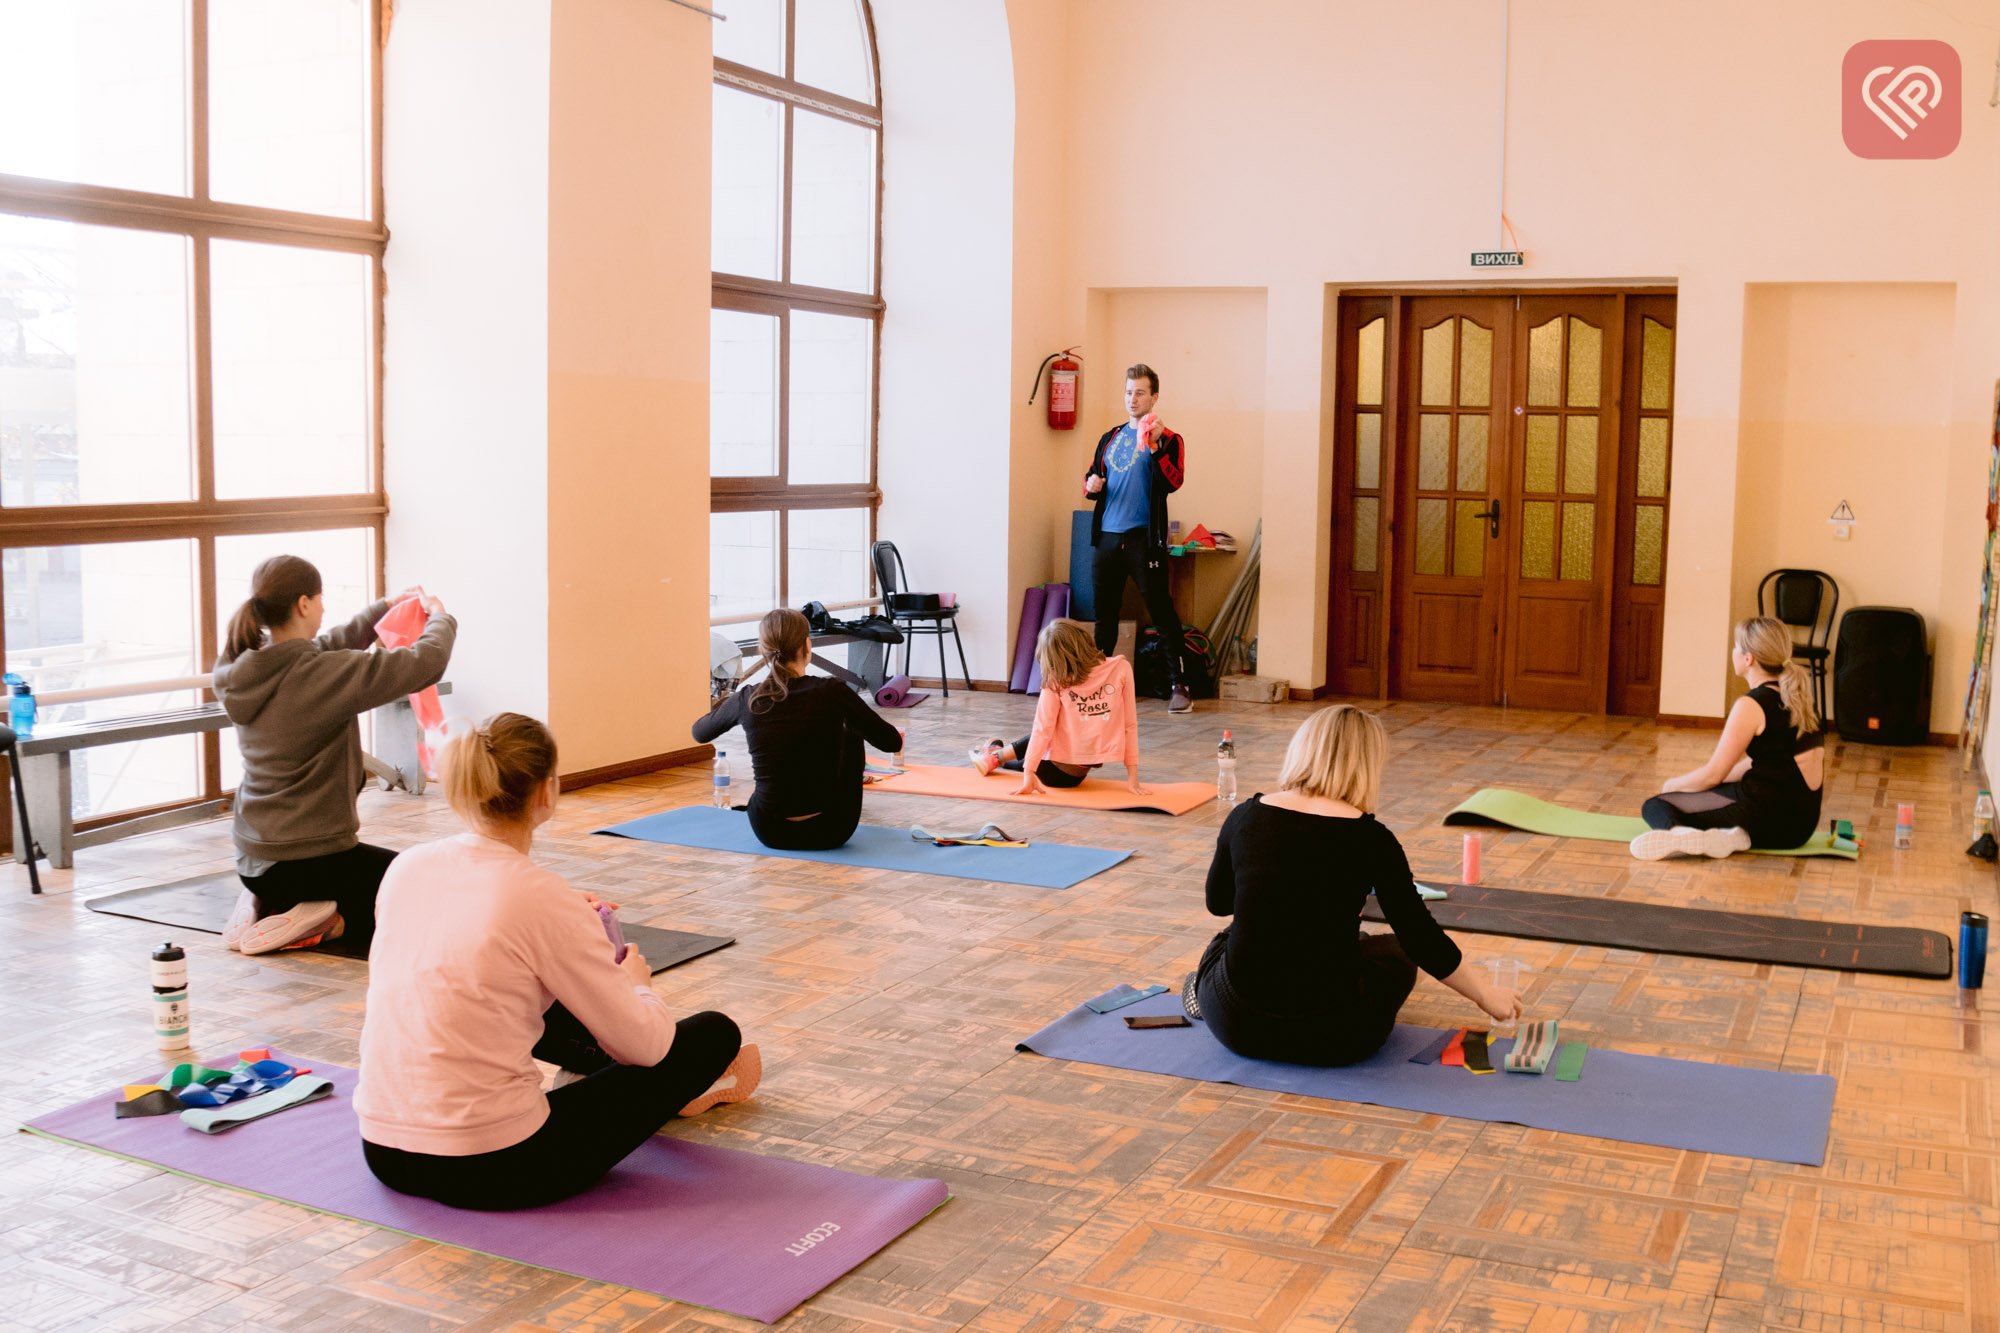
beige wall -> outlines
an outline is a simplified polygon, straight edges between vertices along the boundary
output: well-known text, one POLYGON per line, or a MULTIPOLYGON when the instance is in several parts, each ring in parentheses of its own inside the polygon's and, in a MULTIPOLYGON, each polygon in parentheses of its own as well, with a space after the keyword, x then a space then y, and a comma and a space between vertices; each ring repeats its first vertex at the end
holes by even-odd
POLYGON ((550 720, 563 745, 563 770, 575 772, 691 747, 690 722, 707 709, 707 582, 709 210, 690 206, 685 182, 709 178, 711 19, 655 0, 593 0, 554 6, 550 70, 548 537, 550 720))
POLYGON ((1950 384, 1956 296, 1950 284, 1755 284, 1746 298, 1732 613, 1755 614, 1757 582, 1774 567, 1823 569, 1839 583, 1841 605, 1909 606, 1926 617, 1937 656, 1930 730, 1956 733, 1963 704, 1964 671, 1946 668, 1968 657, 1976 616, 1977 555, 1973 562, 1974 596, 1969 604, 1961 597, 1966 569, 1947 567, 1947 532, 1983 520, 1984 490, 1954 496, 1950 489, 1950 384), (1857 517, 1850 539, 1838 540, 1827 518, 1844 499, 1857 517))
MULTIPOLYGON (((1990 65, 1991 33, 1917 0, 1787 0, 1755 7, 1709 0, 1662 9, 1554 0, 1517 6, 1503 35, 1500 6, 1394 7, 1357 0, 1284 0, 1229 8, 1191 0, 1098 0, 1051 17, 1044 6, 1014 0, 1016 89, 1058 99, 1068 142, 1017 176, 1017 266, 1050 264, 1065 276, 1039 308, 1069 314, 1094 290, 1248 287, 1267 291, 1262 669, 1303 683, 1323 680, 1329 447, 1321 419, 1327 290, 1365 283, 1477 285, 1466 253, 1495 244, 1503 38, 1508 44, 1507 216, 1530 265, 1511 282, 1676 284, 1680 329, 1662 712, 1717 716, 1727 701, 1720 649, 1734 606, 1746 287, 1762 283, 1949 283, 1958 293, 1947 349, 1944 494, 1979 485, 2000 330, 2000 252, 1990 233, 2000 209, 2000 118, 1978 94, 1990 65), (1888 33, 1944 38, 1961 51, 1967 76, 1964 141, 1951 157, 1921 164, 1861 161, 1843 147, 1834 91, 1846 47, 1888 33), (1143 68, 1165 96, 1137 98, 1120 72, 1143 68), (1060 253, 1029 249, 1039 236, 1060 253)), ((1937 569, 1941 682, 1964 678, 1963 626, 1977 600, 1978 505, 1942 509, 1937 569)), ((1044 452, 1047 436, 1016 413, 1016 452, 1044 452)), ((1839 371, 1815 364, 1794 387, 1804 395, 1839 371)), ((1024 127, 1023 152, 1042 152, 1024 127)))

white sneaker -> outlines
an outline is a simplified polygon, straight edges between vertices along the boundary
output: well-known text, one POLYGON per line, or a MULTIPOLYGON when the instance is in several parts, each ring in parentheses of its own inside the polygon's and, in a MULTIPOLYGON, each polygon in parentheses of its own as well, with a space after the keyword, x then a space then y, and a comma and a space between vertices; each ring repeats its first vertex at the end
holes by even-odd
POLYGON ((246 955, 258 955, 283 949, 318 935, 337 914, 337 903, 330 901, 303 902, 291 909, 255 921, 244 928, 238 939, 236 949, 246 955))
POLYGON ((254 895, 244 888, 240 893, 235 906, 223 930, 222 939, 226 948, 233 951, 240 950, 242 937, 248 928, 255 923, 257 906, 254 895))
POLYGON ((1002 761, 1000 748, 990 742, 986 745, 972 747, 967 754, 973 767, 983 776, 990 775, 998 769, 1002 761))
POLYGON ((1651 830, 1634 838, 1630 845, 1631 855, 1640 860, 1658 860, 1673 856, 1704 856, 1716 859, 1726 858, 1736 852, 1749 850, 1752 844, 1747 832, 1739 828, 1704 829, 1687 826, 1676 826, 1671 828, 1651 830))

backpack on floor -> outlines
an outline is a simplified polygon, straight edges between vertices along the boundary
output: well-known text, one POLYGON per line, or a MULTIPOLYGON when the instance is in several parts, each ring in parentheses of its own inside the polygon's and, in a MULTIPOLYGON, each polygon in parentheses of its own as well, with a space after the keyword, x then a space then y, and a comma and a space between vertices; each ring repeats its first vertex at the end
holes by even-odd
MULTIPOLYGON (((1156 628, 1149 626, 1141 632, 1134 663, 1135 690, 1142 697, 1167 699, 1171 691, 1171 672, 1162 635, 1156 628)), ((1213 698, 1216 692, 1213 661, 1209 640, 1201 631, 1184 626, 1182 660, 1183 682, 1193 698, 1213 698)))

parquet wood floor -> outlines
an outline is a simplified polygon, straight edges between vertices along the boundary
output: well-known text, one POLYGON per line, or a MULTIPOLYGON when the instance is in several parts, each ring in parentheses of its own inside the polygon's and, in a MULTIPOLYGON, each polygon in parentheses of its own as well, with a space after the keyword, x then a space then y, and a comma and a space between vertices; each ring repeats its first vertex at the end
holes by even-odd
MULTIPOLYGON (((760 1096, 668 1132, 857 1170, 948 1179, 955 1201, 789 1319, 795 1329, 1806 1330, 2000 1330, 2000 1035, 1988 1033, 2000 996, 1962 1010, 1952 985, 1469 936, 1468 955, 1521 959, 1530 1010, 1601 1046, 1835 1075, 1839 1086, 1828 1165, 1813 1169, 1694 1154, 1055 1062, 1013 1051, 1015 1040, 1114 982, 1175 982, 1212 932, 1200 890, 1220 811, 1175 818, 1033 807, 961 811, 1027 837, 1139 848, 1136 858, 1068 893, 769 860, 588 837, 591 827, 705 797, 705 771, 685 769, 569 796, 539 849, 544 862, 655 924, 736 935, 738 944, 657 979, 671 1005, 725 1009, 763 1044, 768 1075, 760 1096)), ((41 1140, 0 1135, 0 1327, 30 1329, 729 1329, 745 1321, 311 1214, 41 1140)), ((1831 754, 1828 812, 1852 818, 1869 844, 1859 863, 1776 858, 1639 864, 1617 845, 1487 833, 1488 880, 1518 887, 1954 930, 1960 908, 1995 909, 1992 871, 1964 856, 1974 790, 1953 752, 1840 745, 1831 754), (1917 846, 1892 850, 1895 801, 1918 803, 1917 846)), ((34 901, 17 866, 0 873, 0 980, 11 997, 0 1032, 0 1117, 15 1124, 151 1066, 145 960, 161 928, 84 911, 81 897, 228 866, 228 829, 221 822, 87 850, 34 901)), ((1593 809, 1629 811, 1665 777, 1697 763, 1714 737, 1627 720, 1398 703, 1383 710, 1394 741, 1383 811, 1421 873, 1455 876, 1460 833, 1435 821, 1470 789, 1501 784, 1593 809)), ((326 1061, 355 1062, 366 965, 312 954, 244 960, 202 935, 190 943, 197 1047, 215 1053, 262 1041, 326 1061)), ((1220 727, 1234 728, 1245 794, 1271 782, 1303 706, 1209 705, 1183 720, 1152 704, 1141 721, 1146 773, 1157 778, 1207 778, 1220 727)), ((950 763, 971 740, 1021 730, 1031 706, 1019 697, 953 695, 908 712, 913 759, 950 763)), ((399 847, 456 829, 439 798, 364 796, 366 836, 399 847)), ((1438 1026, 1478 1021, 1458 997, 1424 980, 1405 1013, 1438 1026)), ((943 818, 939 801, 872 794, 866 818, 890 826, 943 818)))

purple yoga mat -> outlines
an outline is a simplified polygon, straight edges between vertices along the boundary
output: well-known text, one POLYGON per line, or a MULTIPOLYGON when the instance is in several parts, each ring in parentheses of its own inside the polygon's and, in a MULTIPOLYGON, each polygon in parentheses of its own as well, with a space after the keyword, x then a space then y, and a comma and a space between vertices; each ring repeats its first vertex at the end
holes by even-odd
POLYGON ((946 1201, 949 1191, 940 1180, 889 1180, 670 1138, 653 1137, 594 1188, 564 1202, 521 1212, 470 1212, 390 1192, 367 1171, 350 1099, 357 1071, 310 1060, 313 1071, 333 1081, 334 1096, 211 1136, 189 1129, 175 1116, 120 1120, 114 1119, 115 1090, 35 1120, 26 1129, 210 1181, 462 1248, 773 1323, 864 1261, 946 1201))
MULTIPOLYGON (((1069 597, 1069 586, 1065 584, 1047 584, 1041 620, 1038 630, 1067 615, 1069 597)), ((1039 662, 1031 660, 1031 669, 1026 688, 1027 693, 1038 693, 1042 684, 1039 662)))
MULTIPOLYGON (((1187 1028, 1131 1030, 1122 1021, 1128 1016, 1183 1013, 1179 989, 1103 1015, 1080 1006, 1019 1045, 1045 1056, 1194 1079, 1485 1121, 1499 1121, 1620 1141, 1817 1166, 1824 1162, 1834 1095, 1833 1078, 1633 1054, 1591 1047, 1578 1082, 1518 1073, 1474 1075, 1456 1066, 1413 1064, 1410 1058, 1435 1041, 1439 1030, 1398 1024, 1382 1050, 1365 1062, 1342 1068, 1321 1068, 1247 1059, 1224 1048, 1202 1021, 1187 1028)), ((1496 1071, 1513 1040, 1500 1038, 1488 1047, 1496 1071)))
POLYGON ((1042 622, 1042 612, 1046 597, 1046 589, 1040 585, 1027 589, 1024 594, 1021 619, 1016 640, 1009 685, 1010 692, 1021 692, 1027 690, 1029 676, 1034 666, 1035 639, 1042 622))
POLYGON ((874 700, 881 707, 901 708, 912 707, 930 697, 930 692, 911 689, 911 679, 906 675, 898 674, 887 681, 875 691, 874 700))

